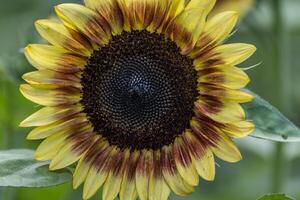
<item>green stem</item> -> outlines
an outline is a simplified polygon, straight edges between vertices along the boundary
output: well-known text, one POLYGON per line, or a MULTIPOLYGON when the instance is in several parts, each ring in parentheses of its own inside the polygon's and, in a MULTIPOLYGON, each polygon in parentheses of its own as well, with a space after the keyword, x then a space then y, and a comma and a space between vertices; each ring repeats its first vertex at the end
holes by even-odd
MULTIPOLYGON (((277 90, 276 99, 274 103, 282 110, 287 110, 286 107, 284 97, 286 96, 283 85, 284 83, 284 79, 286 75, 282 66, 283 54, 282 56, 283 40, 283 28, 282 5, 282 0, 273 0, 273 4, 274 20, 273 27, 274 39, 273 43, 274 47, 273 55, 274 75, 274 85, 277 90)), ((272 187, 272 192, 281 192, 284 180, 284 165, 285 161, 284 154, 284 146, 283 142, 275 144, 275 148, 273 162, 272 187)))
POLYGON ((284 144, 282 143, 279 143, 275 144, 274 160, 273 169, 272 192, 277 193, 278 193, 282 192, 282 188, 284 180, 284 144))

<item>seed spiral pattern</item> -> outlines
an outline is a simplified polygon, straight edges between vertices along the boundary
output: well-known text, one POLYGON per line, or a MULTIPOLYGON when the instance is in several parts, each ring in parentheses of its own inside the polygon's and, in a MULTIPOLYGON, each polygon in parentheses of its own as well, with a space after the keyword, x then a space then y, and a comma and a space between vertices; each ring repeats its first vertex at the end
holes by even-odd
POLYGON ((192 61, 186 57, 180 54, 179 48, 171 41, 160 35, 143 31, 136 31, 129 33, 125 32, 121 35, 113 37, 109 44, 94 53, 89 60, 82 77, 83 93, 82 103, 88 116, 94 127, 96 132, 105 137, 109 142, 122 148, 129 147, 133 149, 157 149, 173 142, 175 137, 183 132, 188 126, 193 113, 193 103, 197 95, 196 85, 197 83, 196 79, 197 75, 192 66, 192 61))

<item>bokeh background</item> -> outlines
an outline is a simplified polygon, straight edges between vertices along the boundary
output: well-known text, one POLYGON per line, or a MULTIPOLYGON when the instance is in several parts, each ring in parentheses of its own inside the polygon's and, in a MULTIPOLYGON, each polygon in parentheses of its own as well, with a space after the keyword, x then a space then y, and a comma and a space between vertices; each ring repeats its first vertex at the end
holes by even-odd
MULTIPOLYGON (((245 42, 255 44, 258 50, 252 58, 240 67, 247 67, 260 63, 258 67, 248 70, 252 81, 249 87, 254 91, 277 107, 296 124, 300 127, 300 11, 300 0, 256 0, 255 4, 239 23, 236 33, 230 38, 230 42, 245 42)), ((19 122, 38 108, 20 95, 18 88, 22 81, 20 77, 23 73, 34 70, 26 61, 22 52, 26 44, 42 42, 35 31, 33 23, 36 19, 51 17, 54 5, 66 2, 76 2, 76 0, 0 0, 0 149, 23 148, 35 148, 38 143, 25 140, 28 129, 18 128, 19 122)), ((181 198, 174 195, 170 199, 205 200, 253 200, 267 193, 279 192, 287 194, 296 199, 300 199, 300 144, 280 144, 273 142, 256 139, 250 137, 237 141, 245 159, 235 165, 217 160, 217 176, 214 182, 201 182, 195 193, 185 198, 181 198)), ((62 185, 49 188, 34 189, 24 188, 0 188, 0 200, 81 200, 81 189, 73 191, 70 183, 62 185)), ((100 199, 100 194, 94 199, 100 199)))

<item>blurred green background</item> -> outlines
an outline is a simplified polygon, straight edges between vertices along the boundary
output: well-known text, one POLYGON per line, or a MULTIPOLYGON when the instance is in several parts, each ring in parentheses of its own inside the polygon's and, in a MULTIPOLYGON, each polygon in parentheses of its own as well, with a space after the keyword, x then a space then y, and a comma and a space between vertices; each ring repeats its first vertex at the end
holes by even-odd
MULTIPOLYGON (((248 61, 240 67, 247 67, 262 62, 260 66, 248 71, 252 80, 250 88, 277 107, 296 124, 300 125, 300 13, 300 0, 260 0, 240 23, 237 28, 238 32, 231 37, 230 42, 245 42, 255 44, 258 49, 257 53, 248 61)), ((50 17, 53 13, 53 6, 60 3, 77 1, 71 0, 16 0, 10 1, 0 0, 0 140, 0 149, 23 148, 35 148, 38 143, 25 140, 26 134, 29 130, 18 128, 19 122, 38 108, 20 95, 18 88, 21 81, 20 77, 23 73, 34 70, 26 61, 21 49, 27 44, 41 42, 34 28, 33 23, 36 19, 50 17)), ((201 182, 195 193, 185 198, 189 200, 254 200, 266 193, 279 192, 285 193, 296 199, 300 199, 300 144, 286 144, 282 145, 249 137, 241 140, 237 141, 245 159, 235 165, 217 160, 217 176, 214 182, 201 182)), ((12 188, 0 188, 0 200, 81 200, 81 189, 73 191, 70 183, 64 185, 42 189, 12 188)), ((170 199, 184 199, 173 195, 170 199)))

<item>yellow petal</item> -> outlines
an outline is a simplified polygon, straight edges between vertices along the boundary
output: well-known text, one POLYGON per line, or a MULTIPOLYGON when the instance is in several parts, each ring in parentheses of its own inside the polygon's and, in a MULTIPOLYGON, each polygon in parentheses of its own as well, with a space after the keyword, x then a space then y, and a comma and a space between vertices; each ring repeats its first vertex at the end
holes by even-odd
POLYGON ((254 96, 246 92, 238 90, 235 90, 218 86, 217 86, 210 84, 199 84, 198 86, 198 90, 201 95, 205 95, 217 98, 222 99, 225 101, 241 103, 249 102, 249 101, 253 100, 254 96))
POLYGON ((242 17, 254 6, 255 0, 221 0, 219 1, 218 1, 211 14, 211 16, 213 16, 219 13, 226 11, 234 11, 238 12, 241 16, 242 17))
POLYGON ((76 106, 68 108, 60 107, 46 107, 41 109, 30 116, 23 121, 21 122, 20 126, 22 127, 41 126, 47 125, 55 122, 65 118, 72 115, 79 113, 82 109, 80 106, 76 106))
POLYGON ((123 17, 123 26, 124 30, 128 32, 132 30, 131 29, 133 21, 132 13, 132 9, 129 9, 129 4, 132 2, 128 0, 116 0, 120 9, 121 9, 123 17))
POLYGON ((91 125, 87 124, 87 118, 84 116, 77 116, 67 121, 63 120, 60 120, 51 124, 43 126, 38 127, 34 129, 28 134, 27 139, 32 140, 37 140, 45 138, 50 136, 54 134, 59 132, 68 133, 77 128, 81 128, 81 127, 85 128, 89 128, 90 126, 91 125))
POLYGON ((59 151, 57 155, 55 155, 55 156, 51 162, 49 168, 51 170, 56 170, 64 168, 74 163, 79 160, 82 155, 82 154, 77 153, 74 149, 75 148, 73 143, 70 141, 68 141, 59 151))
POLYGON ((186 7, 186 9, 190 9, 194 8, 201 7, 205 8, 207 14, 212 10, 216 2, 216 0, 190 0, 186 7))
POLYGON ((38 160, 50 160, 54 158, 57 154, 62 146, 65 144, 66 140, 67 134, 63 132, 59 132, 45 139, 38 147, 35 153, 35 159, 38 160))
POLYGON ((140 155, 140 159, 139 159, 136 171, 136 177, 135 175, 137 191, 140 199, 143 200, 148 200, 149 198, 149 190, 148 192, 149 186, 149 180, 151 171, 153 167, 153 152, 151 151, 143 150, 141 154, 140 155))
POLYGON ((89 8, 98 12, 110 26, 113 35, 117 35, 121 33, 123 30, 123 17, 120 9, 116 0, 84 0, 86 6, 89 8))
POLYGON ((207 105, 205 104, 205 100, 198 100, 196 104, 196 108, 198 109, 198 112, 204 114, 214 120, 221 123, 230 123, 242 121, 245 119, 245 113, 243 109, 240 105, 241 104, 230 102, 224 102, 223 101, 221 105, 218 105, 213 108, 210 107, 215 105, 211 104, 213 105, 207 105))
POLYGON ((238 18, 238 12, 229 11, 228 12, 224 12, 219 14, 208 20, 205 26, 203 33, 199 39, 196 46, 200 49, 202 50, 211 47, 215 46, 223 42, 229 35, 233 29, 237 22, 238 18))
POLYGON ((32 45, 28 45, 25 49, 25 55, 30 63, 36 68, 41 70, 46 69, 52 70, 65 73, 74 73, 78 72, 82 70, 86 64, 86 59, 71 54, 71 52, 59 47, 57 47, 48 45, 30 44, 32 45))
POLYGON ((206 13, 205 14, 205 9, 201 7, 197 7, 199 8, 195 8, 188 10, 184 10, 179 16, 178 15, 174 21, 173 25, 170 26, 170 30, 167 30, 167 33, 169 33, 170 37, 174 40, 181 49, 183 54, 185 55, 192 51, 202 32, 204 28, 206 13))
POLYGON ((206 180, 211 181, 213 181, 215 177, 215 163, 213 153, 210 151, 212 150, 207 149, 202 157, 198 159, 199 158, 192 158, 196 168, 199 175, 206 180))
POLYGON ((81 40, 81 42, 78 41, 74 38, 72 36, 68 31, 66 27, 62 24, 57 23, 53 21, 47 20, 39 20, 37 21, 36 21, 35 25, 38 31, 42 37, 55 46, 64 48, 73 52, 81 54, 85 56, 91 56, 89 55, 93 52, 92 51, 91 47, 83 40, 81 40))
POLYGON ((149 200, 168 200, 170 193, 171 192, 169 187, 165 181, 163 177, 157 177, 156 174, 155 175, 153 171, 150 176, 149 183, 149 200))
POLYGON ((76 162, 84 155, 85 155, 86 151, 93 146, 94 142, 98 140, 98 134, 97 136, 93 136, 89 129, 86 131, 78 129, 80 130, 76 133, 77 132, 71 134, 73 135, 67 138, 69 139, 67 140, 65 145, 60 149, 58 154, 54 157, 50 164, 49 169, 51 170, 55 170, 64 168, 76 162))
POLYGON ((154 158, 153 160, 154 162, 152 170, 151 168, 149 183, 149 200, 167 200, 170 193, 170 190, 167 184, 164 179, 162 174, 161 161, 161 157, 160 150, 158 150, 154 152, 153 157, 154 158))
POLYGON ((116 150, 118 151, 116 154, 115 158, 113 158, 113 167, 110 171, 109 173, 106 181, 103 188, 103 192, 102 199, 109 200, 113 200, 117 197, 119 192, 120 192, 124 170, 125 164, 126 163, 128 158, 129 158, 130 152, 129 150, 124 150, 123 152, 120 150, 116 150))
POLYGON ((61 4, 55 7, 55 10, 57 14, 67 27, 71 28, 72 29, 76 29, 80 31, 94 43, 100 46, 104 45, 105 44, 109 41, 110 37, 105 31, 101 25, 100 26, 100 22, 97 18, 98 16, 96 12, 84 6, 78 4, 74 4, 68 3, 70 4, 61 4))
POLYGON ((199 184, 199 177, 197 174, 196 168, 195 167, 192 162, 192 160, 188 152, 188 150, 186 146, 184 144, 181 138, 176 138, 175 143, 174 141, 173 152, 176 166, 179 173, 185 182, 189 184, 190 185, 195 186, 199 184))
POLYGON ((83 156, 79 161, 76 167, 75 171, 73 175, 73 188, 76 189, 85 181, 91 166, 90 167, 89 163, 85 162, 85 157, 83 156))
MULTIPOLYGON (((108 167, 110 164, 112 157, 116 154, 116 150, 109 147, 107 143, 104 143, 101 150, 98 151, 100 152, 91 152, 95 154, 95 158, 90 161, 89 165, 93 165, 92 166, 89 171, 84 184, 83 193, 83 199, 87 199, 91 198, 104 183, 106 180, 108 176, 109 170, 108 172, 108 167)), ((88 154, 87 153, 86 158, 86 159, 90 159, 88 154)))
POLYGON ((227 44, 219 46, 218 46, 214 49, 211 51, 216 53, 216 56, 213 56, 209 58, 211 59, 216 59, 218 58, 222 60, 224 64, 229 65, 237 65, 248 59, 256 51, 256 47, 254 45, 238 43, 234 43, 236 44, 227 44))
POLYGON ((135 182, 135 174, 137 163, 137 161, 139 157, 139 152, 137 151, 133 151, 135 152, 131 152, 130 158, 128 160, 125 167, 124 171, 124 175, 122 179, 122 182, 120 192, 120 200, 133 200, 137 199, 138 196, 136 187, 135 182))
POLYGON ((184 135, 184 139, 186 142, 186 146, 189 147, 189 152, 193 163, 199 175, 206 180, 210 181, 214 180, 215 176, 215 164, 214 157, 210 149, 206 146, 200 143, 193 133, 190 130, 186 131, 184 135))
POLYGON ((177 171, 175 163, 174 158, 172 158, 171 148, 169 147, 164 147, 162 153, 162 171, 164 178, 166 181, 168 185, 176 194, 181 196, 185 196, 193 192, 194 192, 194 187, 190 185, 185 182, 177 171))
POLYGON ((218 141, 216 147, 212 147, 212 150, 215 155, 221 159, 228 162, 237 162, 241 160, 242 158, 241 154, 237 147, 236 146, 231 140, 231 139, 221 132, 219 132, 219 136, 218 141))
POLYGON ((156 31, 159 33, 164 33, 166 29, 170 26, 175 18, 184 10, 185 6, 185 0, 171 0, 169 4, 170 4, 168 12, 166 14, 165 18, 162 23, 158 30, 156 31))
POLYGON ((239 121, 241 122, 236 122, 231 124, 227 124, 224 126, 226 127, 221 129, 229 136, 235 138, 240 138, 244 137, 248 135, 253 131, 255 127, 253 123, 246 121, 239 121))
POLYGON ((147 6, 143 12, 143 16, 142 20, 143 24, 143 27, 147 27, 147 30, 150 32, 156 32, 162 25, 166 19, 169 10, 170 2, 169 0, 162 1, 158 0, 146 0, 147 4, 147 6))
POLYGON ((27 84, 23 84, 20 86, 20 90, 24 97, 35 103, 45 106, 55 106, 64 105, 69 104, 67 105, 75 104, 79 102, 81 98, 79 93, 75 93, 73 94, 66 91, 60 90, 48 90, 37 88, 27 84))
POLYGON ((122 179, 120 176, 114 176, 111 172, 108 176, 103 188, 103 199, 110 200, 114 200, 117 196, 120 190, 122 179))
POLYGON ((73 74, 69 74, 61 73, 49 70, 38 70, 40 71, 36 71, 24 74, 22 77, 26 82, 36 87, 48 89, 64 88, 69 87, 71 88, 74 87, 79 89, 82 88, 80 81, 80 80, 77 76, 73 74))
MULTIPOLYGON (((158 6, 158 1, 156 0, 118 0, 118 2, 123 13, 124 23, 124 28, 126 31, 130 31, 131 29, 136 30, 142 30, 146 28, 154 19, 155 21, 154 16, 156 11, 162 9, 160 8, 163 8, 158 6)), ((164 15, 163 11, 160 15, 164 15)))
POLYGON ((191 122, 191 127, 193 131, 193 132, 201 141, 205 141, 205 143, 212 151, 216 156, 228 162, 236 162, 240 160, 242 158, 240 153, 238 149, 228 136, 224 133, 218 128, 211 123, 208 122, 202 119, 202 120, 197 119, 197 120, 193 119, 191 122))
POLYGON ((250 80, 247 74, 242 70, 236 67, 225 65, 218 65, 218 66, 201 70, 202 71, 199 71, 200 76, 198 80, 198 82, 203 83, 215 84, 215 85, 224 87, 232 89, 239 89, 244 87, 248 84, 250 80))
POLYGON ((245 113, 243 109, 239 104, 235 103, 226 103, 220 112, 216 114, 208 115, 214 120, 223 123, 227 123, 240 121, 244 119, 245 119, 245 113))
POLYGON ((99 170, 95 168, 92 166, 89 171, 84 184, 83 195, 83 199, 88 199, 92 197, 104 183, 107 177, 108 173, 106 170, 99 170))
POLYGON ((138 196, 136 188, 135 183, 134 181, 124 181, 124 179, 123 179, 120 191, 120 200, 136 200, 138 196))

